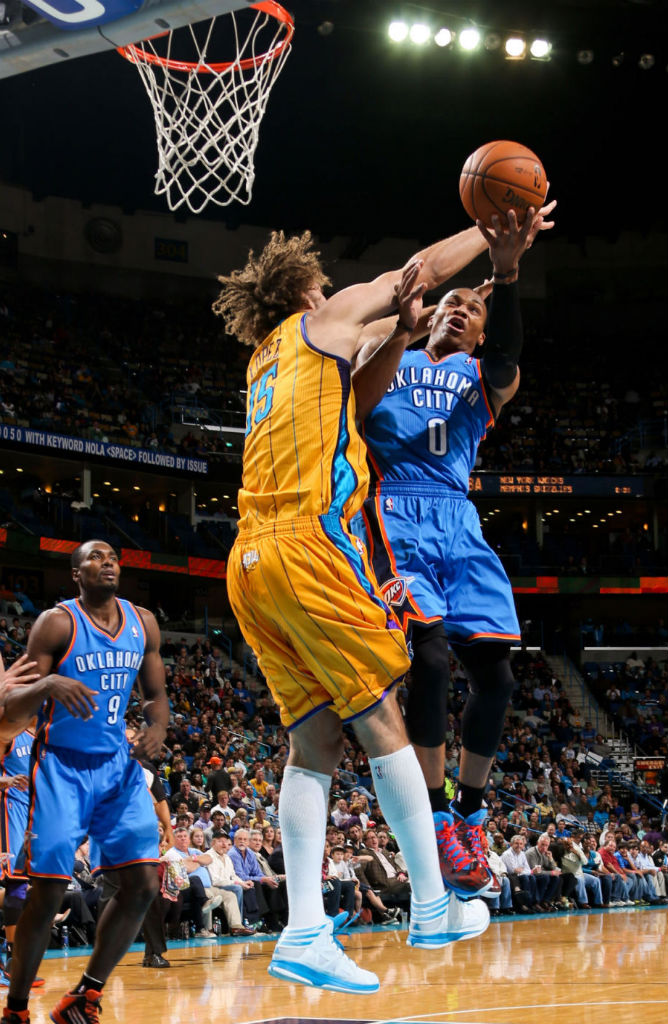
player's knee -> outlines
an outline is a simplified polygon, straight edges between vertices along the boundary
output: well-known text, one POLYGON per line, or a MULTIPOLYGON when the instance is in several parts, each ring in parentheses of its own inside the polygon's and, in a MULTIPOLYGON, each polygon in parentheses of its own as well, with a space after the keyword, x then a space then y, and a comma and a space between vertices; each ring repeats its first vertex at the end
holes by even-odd
POLYGON ((327 709, 298 725, 290 734, 290 764, 326 774, 330 774, 339 763, 344 753, 342 728, 340 718, 332 711, 327 709))
POLYGON ((498 702, 508 703, 515 686, 515 681, 510 663, 510 649, 507 644, 494 642, 486 643, 482 642, 468 647, 455 648, 457 655, 463 663, 467 673, 471 691, 479 694, 498 702))
POLYGON ((411 636, 414 654, 411 670, 411 677, 406 704, 406 725, 409 737, 414 744, 426 747, 439 747, 445 742, 447 714, 447 693, 449 674, 449 663, 448 644, 442 622, 427 626, 414 626, 411 636))
POLYGON ((480 644, 461 653, 469 678, 470 690, 462 719, 462 741, 466 750, 485 758, 493 757, 497 750, 502 735, 506 711, 515 684, 510 665, 508 645, 500 644, 480 644))
POLYGON ((150 864, 133 865, 118 874, 123 876, 121 890, 139 905, 147 908, 158 894, 160 887, 159 878, 156 865, 150 864))

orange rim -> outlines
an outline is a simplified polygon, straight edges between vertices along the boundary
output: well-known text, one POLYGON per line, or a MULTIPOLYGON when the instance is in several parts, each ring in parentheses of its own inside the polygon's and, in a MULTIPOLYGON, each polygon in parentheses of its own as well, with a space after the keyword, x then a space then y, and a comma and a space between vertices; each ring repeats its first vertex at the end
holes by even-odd
MULTIPOLYGON (((261 2, 250 4, 251 8, 269 15, 285 26, 286 30, 284 38, 265 53, 256 57, 250 57, 243 60, 204 64, 165 58, 146 50, 140 43, 130 44, 116 49, 127 60, 134 64, 141 63, 159 65, 171 70, 188 72, 195 71, 199 73, 214 74, 222 73, 234 67, 244 70, 249 70, 279 56, 290 43, 294 32, 294 21, 290 13, 274 0, 261 0, 261 2)), ((169 33, 164 32, 150 38, 161 38, 169 33)))

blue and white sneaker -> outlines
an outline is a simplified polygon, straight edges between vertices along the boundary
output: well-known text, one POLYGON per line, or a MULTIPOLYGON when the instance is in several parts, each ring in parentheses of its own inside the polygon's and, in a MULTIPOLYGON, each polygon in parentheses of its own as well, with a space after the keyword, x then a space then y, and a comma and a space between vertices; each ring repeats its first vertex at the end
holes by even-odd
POLYGON ((428 904, 412 902, 410 924, 407 942, 409 946, 425 948, 441 948, 453 942, 474 937, 483 933, 490 924, 490 912, 482 899, 462 901, 448 891, 442 897, 428 904))
POLYGON ((323 925, 309 929, 286 928, 277 942, 268 971, 274 977, 312 987, 352 994, 364 994, 377 992, 380 986, 376 975, 360 968, 346 955, 340 943, 333 938, 334 922, 329 917, 323 925))

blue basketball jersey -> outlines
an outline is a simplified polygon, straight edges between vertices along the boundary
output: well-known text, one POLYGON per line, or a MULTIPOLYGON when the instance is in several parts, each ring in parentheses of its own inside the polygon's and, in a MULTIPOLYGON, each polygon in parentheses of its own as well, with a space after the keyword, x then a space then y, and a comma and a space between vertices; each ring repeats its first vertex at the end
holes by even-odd
POLYGON ((363 435, 368 447, 372 483, 437 484, 457 493, 468 494, 469 475, 475 463, 478 446, 494 418, 482 378, 479 361, 464 353, 453 353, 437 361, 424 350, 407 351, 401 359, 399 368, 381 401, 365 419, 363 435))
MULTIPOLYGON (((23 775, 30 779, 31 754, 34 738, 32 732, 24 731, 15 737, 9 749, 0 759, 0 774, 7 776, 23 775)), ((27 809, 29 805, 29 791, 21 791, 14 787, 8 792, 13 803, 22 805, 27 809)))
POLYGON ((125 742, 124 716, 135 679, 143 661, 146 643, 145 631, 139 614, 130 602, 117 598, 120 618, 118 630, 113 636, 92 621, 78 598, 62 602, 59 607, 65 609, 72 619, 72 632, 69 647, 56 669, 59 674, 78 679, 98 694, 95 699, 98 709, 88 721, 71 716, 61 704, 49 698, 40 712, 38 736, 46 745, 71 749, 86 754, 115 753, 125 742))

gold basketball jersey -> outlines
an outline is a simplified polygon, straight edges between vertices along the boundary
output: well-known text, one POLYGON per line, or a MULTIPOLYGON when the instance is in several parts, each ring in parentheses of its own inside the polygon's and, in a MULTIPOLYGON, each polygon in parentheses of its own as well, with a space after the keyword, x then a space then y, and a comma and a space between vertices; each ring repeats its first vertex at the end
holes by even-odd
POLYGON ((328 515, 349 520, 360 508, 367 491, 368 479, 366 448, 355 426, 355 407, 349 361, 320 351, 310 342, 305 328, 306 314, 298 313, 287 318, 267 337, 251 358, 247 373, 247 415, 242 484, 238 500, 240 530, 252 530, 298 517, 328 515))

